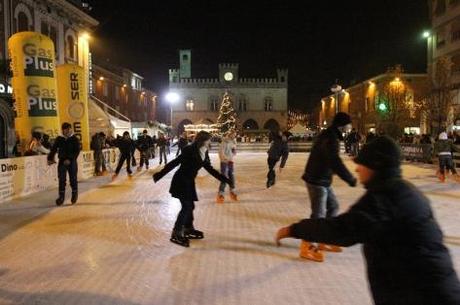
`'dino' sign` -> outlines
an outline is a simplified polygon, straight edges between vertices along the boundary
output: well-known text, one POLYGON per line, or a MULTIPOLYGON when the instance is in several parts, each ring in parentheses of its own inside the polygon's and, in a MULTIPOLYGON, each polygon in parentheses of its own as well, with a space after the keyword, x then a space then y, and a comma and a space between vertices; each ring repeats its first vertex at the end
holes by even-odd
POLYGON ((13 73, 12 83, 16 109, 16 114, 15 125, 22 143, 29 143, 32 131, 40 131, 48 134, 51 138, 55 138, 59 133, 60 127, 58 114, 54 56, 55 52, 54 45, 51 39, 44 35, 34 32, 21 32, 13 35, 8 42, 8 49, 11 60, 11 69, 13 73))

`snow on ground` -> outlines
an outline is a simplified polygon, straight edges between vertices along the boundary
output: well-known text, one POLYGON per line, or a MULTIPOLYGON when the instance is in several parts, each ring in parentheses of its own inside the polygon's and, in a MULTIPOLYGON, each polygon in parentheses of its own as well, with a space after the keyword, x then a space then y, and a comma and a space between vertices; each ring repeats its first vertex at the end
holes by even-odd
MULTIPOLYGON (((360 246, 350 247, 340 254, 327 254, 325 263, 308 262, 298 258, 298 240, 287 240, 280 249, 274 246, 273 237, 276 230, 310 214, 309 203, 305 186, 300 179, 307 157, 304 153, 291 153, 286 169, 278 176, 278 183, 271 189, 265 189, 266 153, 240 153, 236 159, 236 173, 240 202, 218 205, 214 203, 218 182, 204 172, 196 179, 200 200, 195 211, 196 227, 205 232, 205 240, 192 241, 190 248, 183 248, 169 242, 169 236, 180 204, 167 193, 172 173, 157 184, 152 183, 151 175, 157 168, 157 159, 149 172, 139 172, 130 180, 121 175, 113 184, 108 176, 82 182, 80 200, 76 206, 54 207, 56 190, 41 193, 0 206, 0 304, 85 304, 121 304, 125 305, 138 304, 217 304, 234 305, 283 304, 342 305, 371 304, 360 246)), ((425 192, 432 201, 433 208, 444 231, 458 270, 460 265, 460 208, 460 185, 452 183, 439 184, 436 180, 432 165, 404 165, 404 175, 425 192)), ((337 178, 334 185, 342 210, 346 210, 363 192, 362 188, 350 188, 337 178)), ((212 155, 213 163, 217 168, 217 156, 212 155)), ((353 168, 349 159, 346 164, 353 168)))

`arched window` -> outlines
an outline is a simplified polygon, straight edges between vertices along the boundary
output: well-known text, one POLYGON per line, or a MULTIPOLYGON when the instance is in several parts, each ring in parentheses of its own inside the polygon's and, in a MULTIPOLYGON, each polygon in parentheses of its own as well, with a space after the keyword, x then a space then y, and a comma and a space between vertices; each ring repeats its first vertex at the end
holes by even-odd
POLYGON ((272 111, 273 109, 273 101, 272 97, 266 97, 264 100, 264 110, 268 112, 272 111))
POLYGON ((210 111, 211 111, 215 112, 219 110, 219 106, 218 97, 216 96, 212 96, 209 98, 209 102, 210 108, 209 106, 210 111))
POLYGON ((29 31, 29 21, 27 15, 23 12, 19 12, 18 16, 17 17, 17 32, 29 31))
POLYGON ((256 121, 252 119, 247 119, 243 124, 243 129, 246 130, 258 130, 259 128, 259 127, 256 121))
POLYGON ((72 35, 68 35, 66 38, 65 50, 66 58, 73 60, 77 59, 76 58, 76 48, 75 39, 72 35))
POLYGON ((238 111, 241 112, 246 112, 248 107, 247 106, 248 103, 247 100, 246 96, 242 94, 243 95, 240 95, 238 102, 238 111))

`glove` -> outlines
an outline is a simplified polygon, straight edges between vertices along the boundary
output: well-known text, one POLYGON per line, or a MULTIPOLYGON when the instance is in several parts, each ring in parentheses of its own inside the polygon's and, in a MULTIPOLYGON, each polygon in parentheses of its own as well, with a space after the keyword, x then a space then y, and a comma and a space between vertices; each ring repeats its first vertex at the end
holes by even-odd
POLYGON ((356 187, 357 183, 357 179, 356 178, 352 178, 354 179, 349 182, 349 186, 354 187, 356 187))

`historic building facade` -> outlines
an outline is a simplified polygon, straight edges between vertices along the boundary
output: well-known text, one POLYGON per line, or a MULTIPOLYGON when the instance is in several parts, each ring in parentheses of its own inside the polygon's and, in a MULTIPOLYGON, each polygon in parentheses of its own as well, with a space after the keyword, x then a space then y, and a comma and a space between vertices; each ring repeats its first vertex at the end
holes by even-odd
MULTIPOLYGON (((0 0, 0 89, 7 88, 10 83, 10 76, 8 65, 8 40, 14 33, 25 31, 32 31, 39 32, 50 37, 55 44, 57 64, 72 63, 81 65, 89 72, 89 50, 88 33, 99 23, 85 12, 82 2, 77 0, 68 1, 62 0, 0 0)), ((2 140, 0 152, 0 158, 10 155, 16 139, 14 129, 14 117, 12 107, 12 98, 11 93, 6 89, 0 91, 0 136, 2 140)))
MULTIPOLYGON (((379 127, 379 123, 381 123, 379 111, 386 111, 379 108, 380 98, 388 86, 397 86, 406 92, 407 98, 407 103, 412 103, 425 97, 426 95, 428 74, 412 74, 404 73, 395 78, 394 74, 390 73, 384 73, 351 86, 342 90, 342 92, 323 97, 313 113, 313 115, 317 121, 317 126, 323 128, 327 127, 331 124, 336 112, 347 112, 352 118, 352 126, 362 133, 375 132, 379 127)), ((406 122, 407 126, 403 126, 406 132, 422 133, 426 132, 426 122, 421 118, 420 113, 415 110, 415 104, 413 104, 414 113, 411 119, 406 122)))
POLYGON ((432 26, 429 37, 427 37, 428 53, 428 72, 433 75, 434 70, 436 66, 436 62, 443 56, 449 56, 453 63, 452 70, 452 80, 454 91, 453 112, 448 123, 450 125, 455 124, 460 130, 460 1, 454 0, 428 0, 430 10, 430 14, 432 26))
POLYGON ((94 63, 92 71, 92 80, 93 96, 102 101, 106 104, 125 116, 132 122, 143 122, 154 121, 156 117, 157 101, 157 95, 153 92, 143 87, 143 77, 128 69, 106 64, 105 65, 94 63))
POLYGON ((218 78, 204 79, 192 78, 191 69, 191 50, 180 50, 180 69, 169 69, 169 91, 179 94, 179 101, 171 105, 172 109, 172 125, 174 130, 179 132, 183 129, 183 125, 195 123, 216 123, 223 95, 226 91, 232 96, 233 107, 237 113, 239 131, 246 133, 257 133, 277 129, 285 129, 288 121, 288 107, 287 103, 288 85, 288 71, 284 69, 277 69, 277 77, 260 79, 239 77, 239 64, 218 64, 218 78))

